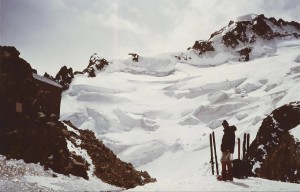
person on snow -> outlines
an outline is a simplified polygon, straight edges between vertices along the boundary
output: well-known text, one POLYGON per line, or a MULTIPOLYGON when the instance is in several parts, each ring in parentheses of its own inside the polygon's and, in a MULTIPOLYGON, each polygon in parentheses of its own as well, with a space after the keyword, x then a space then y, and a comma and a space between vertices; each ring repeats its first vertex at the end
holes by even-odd
POLYGON ((222 180, 224 181, 228 180, 233 181, 233 176, 232 165, 231 160, 232 162, 232 156, 234 152, 235 142, 235 131, 238 129, 234 126, 229 126, 228 122, 225 119, 222 124, 222 125, 224 128, 224 134, 222 140, 221 147, 222 155, 221 159, 222 169, 222 180))

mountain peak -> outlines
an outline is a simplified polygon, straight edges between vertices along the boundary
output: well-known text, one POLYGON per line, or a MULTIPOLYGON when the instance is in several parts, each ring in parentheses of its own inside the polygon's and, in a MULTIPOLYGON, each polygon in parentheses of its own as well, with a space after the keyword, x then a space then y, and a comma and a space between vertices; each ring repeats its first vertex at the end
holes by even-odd
POLYGON ((276 51, 276 44, 281 41, 296 39, 300 39, 300 24, 294 21, 289 22, 282 19, 277 20, 273 17, 268 18, 263 15, 252 14, 248 14, 236 18, 236 21, 231 20, 228 24, 219 30, 211 34, 210 38, 206 41, 199 40, 195 42, 193 46, 187 49, 193 51, 201 57, 201 55, 206 55, 206 52, 211 58, 211 54, 214 58, 216 54, 220 53, 224 54, 224 53, 228 54, 228 60, 234 60, 247 61, 252 58, 256 58, 268 53, 272 53, 276 51))
POLYGON ((238 44, 239 44, 238 40, 244 43, 254 43, 256 38, 260 38, 270 40, 276 38, 300 38, 300 24, 294 21, 289 22, 281 19, 277 20, 274 17, 266 18, 263 14, 259 15, 253 14, 243 15, 244 16, 237 17, 236 21, 230 21, 228 25, 217 31, 212 34, 209 40, 214 40, 214 37, 222 36, 225 44, 229 37, 234 43, 229 43, 230 46, 234 48, 238 44))

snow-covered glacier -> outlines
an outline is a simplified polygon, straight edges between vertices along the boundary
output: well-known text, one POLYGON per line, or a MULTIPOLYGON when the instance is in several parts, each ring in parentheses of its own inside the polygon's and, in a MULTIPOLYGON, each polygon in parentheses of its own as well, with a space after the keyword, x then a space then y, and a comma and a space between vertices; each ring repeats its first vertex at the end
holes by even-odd
MULTIPOLYGON (((209 144, 208 135, 215 130, 217 145, 220 145, 222 134, 221 122, 225 119, 230 123, 237 126, 237 137, 241 137, 245 133, 250 133, 253 140, 263 119, 276 108, 293 101, 299 100, 300 76, 299 65, 300 43, 299 39, 279 43, 274 54, 246 62, 234 61, 228 61, 223 64, 203 67, 196 66, 194 63, 182 62, 173 59, 172 54, 161 55, 157 58, 145 58, 138 62, 134 62, 129 59, 111 61, 104 71, 98 71, 96 78, 90 78, 85 75, 77 75, 68 90, 63 93, 61 119, 70 120, 79 128, 93 130, 101 140, 123 160, 132 163, 135 167, 146 170, 159 181, 136 189, 139 190, 174 190, 178 189, 191 190, 204 190, 203 182, 213 182, 207 171, 209 167, 209 144)), ((236 186, 236 190, 246 189, 253 190, 259 189, 271 190, 275 187, 274 181, 262 188, 253 185, 253 181, 245 181, 249 187, 236 186)), ((281 184, 291 190, 296 189, 294 184, 281 184)), ((215 185, 211 190, 224 190, 223 185, 215 185)), ((256 182, 264 182, 258 178, 256 182)), ((231 186, 226 183, 225 188, 231 186)))

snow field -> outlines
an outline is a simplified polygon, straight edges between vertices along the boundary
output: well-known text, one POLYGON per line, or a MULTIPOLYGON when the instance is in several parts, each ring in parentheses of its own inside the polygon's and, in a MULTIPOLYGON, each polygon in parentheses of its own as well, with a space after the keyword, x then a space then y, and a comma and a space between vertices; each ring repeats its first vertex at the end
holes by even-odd
MULTIPOLYGON (((245 191, 266 190, 288 191, 299 190, 299 185, 270 181, 254 178, 227 183, 218 182, 207 171, 209 167, 209 144, 208 135, 215 130, 217 150, 223 133, 221 123, 225 119, 237 127, 236 137, 242 138, 244 133, 250 133, 253 140, 263 119, 276 108, 293 101, 299 100, 299 60, 300 40, 295 40, 279 44, 276 54, 266 55, 259 59, 247 62, 228 61, 224 64, 204 67, 193 63, 173 63, 172 59, 168 62, 168 56, 164 55, 157 59, 146 59, 140 63, 134 63, 127 60, 119 60, 109 65, 105 71, 101 72, 94 78, 88 78, 84 76, 77 76, 73 81, 69 90, 64 93, 61 108, 61 119, 70 120, 81 129, 89 129, 95 131, 99 139, 116 153, 118 157, 125 161, 130 162, 139 169, 148 171, 151 176, 157 178, 158 182, 132 189, 139 191, 152 191, 223 190, 245 191), (152 73, 144 72, 148 70, 152 73)), ((218 157, 220 157, 220 153, 218 149, 218 157)), ((238 158, 236 152, 234 158, 238 158)))

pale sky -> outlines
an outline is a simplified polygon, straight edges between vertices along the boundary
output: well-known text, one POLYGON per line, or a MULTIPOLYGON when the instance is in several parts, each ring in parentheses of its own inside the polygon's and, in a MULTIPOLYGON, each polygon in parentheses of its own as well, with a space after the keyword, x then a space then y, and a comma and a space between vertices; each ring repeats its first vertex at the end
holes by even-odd
POLYGON ((39 74, 43 75, 45 71, 54 76, 64 64, 76 70, 83 70, 88 64, 89 58, 94 52, 108 60, 127 57, 128 53, 134 52, 144 56, 153 56, 164 53, 182 51, 193 45, 195 40, 207 40, 213 32, 218 30, 239 16, 251 13, 260 14, 270 17, 281 18, 288 21, 292 20, 300 22, 300 0, 0 0, 0 37, 1 45, 14 46, 21 52, 21 57, 28 61, 33 68, 37 69, 39 74))

